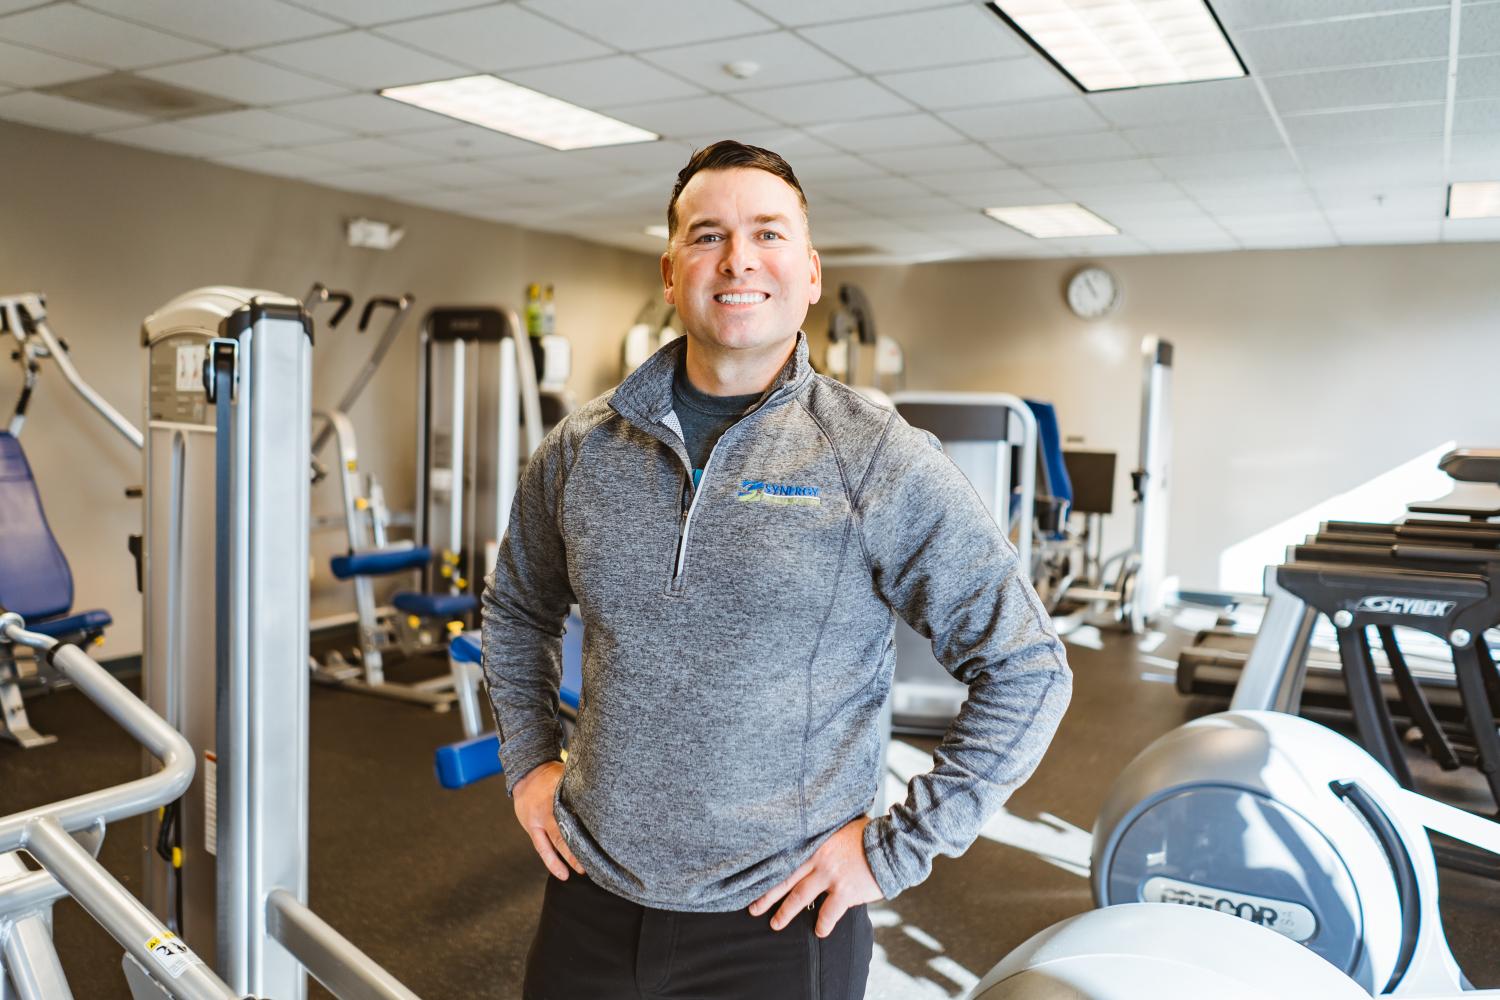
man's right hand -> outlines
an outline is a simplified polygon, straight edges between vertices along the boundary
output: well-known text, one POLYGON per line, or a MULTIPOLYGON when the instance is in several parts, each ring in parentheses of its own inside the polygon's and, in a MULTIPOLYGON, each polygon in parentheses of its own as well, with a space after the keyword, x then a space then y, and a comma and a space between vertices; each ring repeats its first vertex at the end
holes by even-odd
POLYGON ((557 788, 564 773, 564 764, 559 761, 553 761, 538 766, 522 778, 513 788, 513 803, 518 820, 530 838, 537 853, 550 873, 560 880, 567 881, 569 867, 583 876, 584 870, 565 843, 558 828, 553 811, 557 788))

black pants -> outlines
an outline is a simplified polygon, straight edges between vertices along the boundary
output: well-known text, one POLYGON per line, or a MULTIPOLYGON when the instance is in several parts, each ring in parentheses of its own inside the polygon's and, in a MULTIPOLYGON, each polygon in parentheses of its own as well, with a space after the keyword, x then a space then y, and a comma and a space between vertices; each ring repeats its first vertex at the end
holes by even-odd
POLYGON ((528 957, 523 994, 525 1000, 804 1000, 859 1000, 864 997, 873 947, 873 929, 865 906, 849 909, 826 939, 815 937, 816 910, 804 910, 780 932, 769 929, 773 910, 757 918, 744 909, 720 913, 679 912, 647 908, 617 896, 573 873, 565 883, 549 876, 537 932, 528 957))

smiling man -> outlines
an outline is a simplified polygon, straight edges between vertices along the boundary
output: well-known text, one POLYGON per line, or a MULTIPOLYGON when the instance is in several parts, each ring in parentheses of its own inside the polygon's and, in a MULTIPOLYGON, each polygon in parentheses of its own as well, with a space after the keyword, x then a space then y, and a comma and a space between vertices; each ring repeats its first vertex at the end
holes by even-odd
POLYGON ((668 207, 669 245, 661 263, 664 291, 686 330, 613 391, 570 414, 529 461, 484 601, 484 663, 516 815, 550 874, 524 981, 527 1000, 655 998, 862 998, 874 941, 865 905, 923 881, 937 855, 960 855, 1038 763, 1065 709, 1072 684, 1060 644, 1009 544, 967 482, 928 435, 810 368, 802 321, 821 293, 821 264, 812 246, 805 197, 789 164, 766 150, 727 140, 698 151, 679 175, 668 207), (871 822, 866 816, 882 784, 880 712, 893 677, 895 615, 932 638, 935 655, 969 688, 968 701, 937 750, 935 769, 912 780, 905 801, 871 822), (584 620, 583 703, 566 766, 557 714, 562 621, 576 602, 584 620))

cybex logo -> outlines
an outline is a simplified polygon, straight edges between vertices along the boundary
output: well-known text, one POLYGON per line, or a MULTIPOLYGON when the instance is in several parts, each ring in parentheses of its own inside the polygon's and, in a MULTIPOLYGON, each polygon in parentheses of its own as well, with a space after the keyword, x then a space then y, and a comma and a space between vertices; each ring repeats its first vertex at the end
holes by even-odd
POLYGON ((1308 907, 1297 903, 1224 890, 1157 876, 1147 880, 1141 892, 1143 901, 1196 906, 1238 917, 1267 928, 1298 942, 1308 941, 1317 931, 1317 919, 1308 907))
POLYGON ((1456 607, 1456 602, 1419 598, 1381 595, 1365 597, 1358 604, 1356 611, 1385 614, 1408 615, 1426 617, 1446 617, 1456 607))

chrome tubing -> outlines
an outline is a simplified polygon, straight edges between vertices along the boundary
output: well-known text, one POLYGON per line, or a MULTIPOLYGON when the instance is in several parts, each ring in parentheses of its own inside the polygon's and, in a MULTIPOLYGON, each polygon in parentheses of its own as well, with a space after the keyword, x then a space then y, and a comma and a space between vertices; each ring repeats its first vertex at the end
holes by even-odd
POLYGON ((314 978, 341 1000, 421 1000, 418 996, 287 891, 276 888, 267 897, 267 931, 290 952, 314 978))

